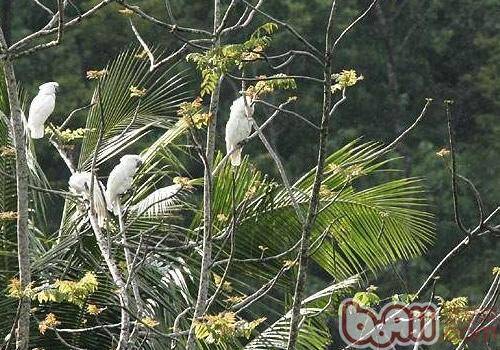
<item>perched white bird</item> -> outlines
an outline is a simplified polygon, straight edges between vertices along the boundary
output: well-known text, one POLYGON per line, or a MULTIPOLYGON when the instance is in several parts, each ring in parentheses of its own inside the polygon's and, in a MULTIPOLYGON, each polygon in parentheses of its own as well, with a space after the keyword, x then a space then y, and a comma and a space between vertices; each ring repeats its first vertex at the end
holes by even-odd
POLYGON ((38 94, 31 103, 29 111, 28 122, 28 127, 31 138, 36 139, 43 138, 44 134, 44 123, 52 113, 55 107, 56 92, 59 86, 58 82, 48 82, 40 85, 38 94))
POLYGON ((233 102, 230 108, 230 116, 226 126, 226 133, 225 137, 226 143, 226 149, 227 153, 231 152, 230 157, 232 166, 239 166, 241 162, 241 154, 242 150, 240 146, 234 153, 233 149, 237 147, 238 143, 245 140, 250 135, 252 128, 252 124, 249 118, 254 114, 254 107, 251 103, 252 101, 247 95, 245 104, 245 99, 241 96, 233 102))
MULTIPOLYGON (((91 177, 91 172, 75 172, 70 178, 68 183, 71 191, 75 194, 83 196, 86 200, 90 201, 91 177)), ((94 177, 93 198, 93 202, 98 221, 99 227, 105 227, 105 224, 107 216, 107 208, 105 199, 104 194, 104 188, 103 184, 94 177)))
POLYGON ((120 159, 120 163, 113 169, 109 175, 106 188, 107 207, 109 211, 112 211, 115 215, 119 215, 119 196, 125 193, 132 187, 133 177, 138 169, 142 164, 142 160, 140 156, 136 155, 125 155, 120 159))

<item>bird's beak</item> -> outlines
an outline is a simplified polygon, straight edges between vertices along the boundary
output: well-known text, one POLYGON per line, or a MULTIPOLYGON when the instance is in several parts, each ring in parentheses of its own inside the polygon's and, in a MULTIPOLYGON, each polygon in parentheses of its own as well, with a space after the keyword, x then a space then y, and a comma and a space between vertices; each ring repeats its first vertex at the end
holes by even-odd
POLYGON ((141 160, 138 160, 137 163, 137 168, 139 168, 145 163, 141 160))
POLYGON ((61 89, 60 86, 55 86, 55 90, 57 94, 60 90, 61 89))

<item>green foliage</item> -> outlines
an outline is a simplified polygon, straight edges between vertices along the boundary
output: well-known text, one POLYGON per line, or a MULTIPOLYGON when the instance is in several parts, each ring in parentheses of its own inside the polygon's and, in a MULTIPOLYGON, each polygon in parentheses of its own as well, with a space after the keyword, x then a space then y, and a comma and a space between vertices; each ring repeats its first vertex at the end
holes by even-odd
POLYGON ((4 114, 5 115, 10 115, 8 96, 5 80, 4 75, 3 69, 0 69, 0 113, 4 114))
POLYGON ((192 53, 187 55, 186 59, 194 63, 202 75, 201 89, 200 94, 203 96, 212 92, 221 76, 236 68, 242 68, 245 63, 252 62, 259 58, 261 52, 271 43, 271 35, 277 30, 278 26, 274 23, 266 23, 261 26, 251 35, 249 39, 240 44, 231 44, 215 47, 203 53, 192 53))
POLYGON ((378 305, 380 302, 380 298, 377 294, 372 291, 365 291, 363 292, 358 292, 353 296, 353 300, 359 304, 359 305, 364 306, 372 307, 378 305))
POLYGON ((396 294, 391 297, 393 302, 400 302, 406 304, 412 303, 415 299, 416 295, 414 294, 396 294))
POLYGON ((232 342, 235 337, 244 337, 248 339, 256 327, 266 320, 266 318, 261 318, 248 322, 244 320, 237 320, 236 314, 232 312, 225 312, 215 315, 207 315, 203 317, 195 323, 195 334, 198 340, 202 340, 209 344, 223 344, 232 342))
POLYGON ((68 128, 64 130, 59 130, 59 129, 52 126, 53 127, 46 127, 45 130, 46 135, 49 137, 55 134, 58 140, 59 140, 64 143, 71 143, 77 140, 82 140, 85 134, 85 133, 89 131, 89 130, 82 128, 78 128, 74 130, 72 130, 68 128))
POLYGON ((363 75, 358 76, 355 70, 344 70, 340 73, 334 74, 333 73, 332 78, 335 82, 331 89, 333 94, 337 91, 341 91, 349 87, 353 86, 359 81, 364 79, 363 75))
MULTIPOLYGON (((299 331, 298 342, 298 348, 305 350, 313 350, 322 349, 331 343, 331 335, 328 328, 328 321, 329 317, 335 317, 332 305, 329 309, 332 300, 341 299, 347 296, 360 281, 359 276, 355 276, 337 283, 332 284, 325 288, 306 297, 303 302, 300 314, 306 317, 299 331)), ((288 332, 290 325, 290 311, 288 311, 276 321, 264 330, 244 347, 245 350, 287 349, 288 332)))
POLYGON ((105 68, 106 74, 99 75, 98 85, 92 98, 95 103, 91 108, 87 118, 85 127, 87 131, 83 140, 80 154, 79 167, 83 169, 89 169, 97 142, 101 119, 101 108, 105 118, 103 134, 103 143, 98 153, 97 164, 101 164, 123 150, 145 137, 153 124, 165 128, 169 127, 176 114, 180 103, 189 97, 190 93, 187 89, 187 81, 184 74, 178 72, 178 68, 174 65, 165 70, 153 74, 149 72, 149 62, 135 58, 139 49, 131 49, 123 52, 105 68), (155 93, 145 93, 153 89, 155 93))
POLYGON ((195 128, 200 129, 207 126, 211 118, 211 114, 209 112, 205 112, 202 106, 202 100, 198 96, 194 101, 190 102, 184 102, 180 104, 177 114, 184 119, 186 123, 195 128))
MULTIPOLYGON (((297 89, 297 85, 295 79, 287 77, 287 74, 280 73, 270 76, 271 80, 262 80, 258 81, 255 85, 250 85, 247 89, 245 93, 254 99, 272 93, 276 90, 293 90, 297 89)), ((265 79, 269 77, 263 76, 259 76, 258 79, 265 79)))
POLYGON ((457 297, 448 301, 444 300, 441 300, 440 305, 441 308, 440 313, 440 319, 443 329, 443 334, 444 340, 448 341, 454 345, 458 345, 462 341, 464 334, 464 330, 466 330, 476 311, 470 307, 468 301, 467 297, 457 297))
POLYGON ((40 303, 55 302, 67 302, 78 306, 83 307, 88 297, 98 289, 98 282, 95 274, 91 272, 87 272, 79 281, 63 280, 56 280, 52 285, 44 285, 38 288, 31 285, 25 292, 21 291, 19 279, 13 278, 8 287, 8 293, 9 297, 19 299, 23 294, 29 296, 40 303))

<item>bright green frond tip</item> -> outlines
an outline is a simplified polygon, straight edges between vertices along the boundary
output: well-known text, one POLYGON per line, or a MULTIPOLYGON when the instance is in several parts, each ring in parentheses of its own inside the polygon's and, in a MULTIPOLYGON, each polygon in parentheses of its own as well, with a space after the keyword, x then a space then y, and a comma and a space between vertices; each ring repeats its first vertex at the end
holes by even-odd
POLYGON ((242 68, 244 64, 258 60, 261 56, 262 51, 271 43, 271 35, 277 30, 278 26, 274 23, 266 23, 258 28, 250 37, 249 39, 241 43, 224 45, 216 47, 203 53, 192 53, 186 56, 187 62, 193 62, 201 73, 202 77, 200 95, 203 96, 214 91, 216 85, 221 76, 227 73, 234 68, 242 68))

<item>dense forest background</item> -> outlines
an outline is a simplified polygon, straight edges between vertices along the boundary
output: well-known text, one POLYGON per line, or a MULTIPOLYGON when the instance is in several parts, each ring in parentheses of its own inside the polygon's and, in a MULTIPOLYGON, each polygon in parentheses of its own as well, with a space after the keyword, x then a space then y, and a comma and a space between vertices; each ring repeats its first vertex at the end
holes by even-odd
MULTIPOLYGON (((429 112, 419 126, 398 149, 401 165, 408 176, 422 177, 433 205, 437 229, 436 241, 425 257, 393 267, 372 282, 381 288, 379 295, 389 295, 402 290, 416 290, 433 266, 463 237, 454 224, 449 172, 443 160, 435 153, 447 145, 446 118, 442 100, 449 99, 454 101, 452 110, 457 138, 458 170, 477 184, 489 211, 499 197, 500 179, 500 119, 500 0, 394 0, 382 2, 349 36, 337 50, 334 60, 335 71, 352 68, 366 77, 350 94, 348 103, 340 109, 331 126, 333 136, 329 151, 354 139, 389 141, 416 117, 427 97, 435 99, 429 112)), ((132 32, 116 6, 110 6, 95 17, 67 33, 64 45, 20 60, 17 64, 17 75, 29 99, 36 94, 38 85, 46 81, 58 81, 62 89, 57 98, 56 110, 50 121, 58 125, 71 110, 87 104, 93 90, 85 76, 86 71, 103 67, 123 49, 137 44, 132 32)), ((473 306, 479 304, 490 281, 491 268, 500 262, 500 242, 490 237, 479 241, 444 270, 435 293, 444 297, 468 296, 473 306)), ((300 121, 287 116, 280 116, 268 130, 269 139, 281 155, 289 173, 294 179, 315 164, 314 136, 300 121)), ((267 12, 286 19, 315 43, 323 39, 315 28, 323 28, 330 2, 325 0, 272 0, 263 5, 267 12)), ((34 4, 3 0, 2 23, 10 38, 22 37, 45 24, 46 15, 34 4)), ((45 139, 36 143, 39 160, 54 188, 66 188, 69 175, 45 139)), ((211 15, 202 1, 175 0, 170 2, 175 17, 179 23, 200 28, 211 15)), ((320 119, 321 103, 312 97, 320 95, 316 86, 300 81, 300 101, 296 109, 316 122, 320 119)), ((367 5, 368 1, 340 1, 336 31, 340 32, 367 5)), ((157 50, 175 50, 177 43, 153 26, 140 26, 143 37, 160 45, 157 50)), ((246 148, 256 165, 268 173, 274 173, 271 159, 259 143, 246 148)), ((222 105, 219 122, 226 123, 230 104, 237 95, 238 86, 225 85, 221 95, 222 105)), ((467 189, 462 188, 462 212, 473 225, 475 218, 473 198, 467 189)), ((157 1, 143 0, 140 7, 160 18, 166 18, 165 6, 157 1)), ((277 33, 269 52, 283 52, 289 34, 284 31, 277 33)), ((186 63, 177 69, 190 69, 194 91, 199 78, 194 68, 186 63)), ((304 63, 296 74, 314 72, 315 67, 304 63)), ((192 160, 191 172, 200 175, 197 160, 192 160)), ((324 283, 323 276, 317 275, 311 288, 324 283)), ((47 222, 47 230, 53 229, 57 222, 47 222)), ((63 204, 54 199, 53 208, 58 208, 63 204)), ((233 41, 238 43, 247 33, 243 33, 233 41)), ((221 141, 218 149, 225 149, 221 141)))

